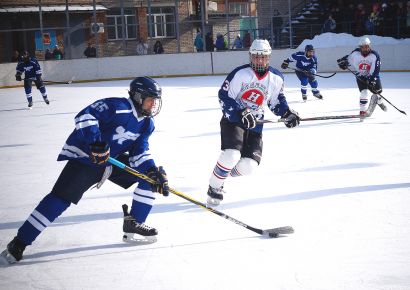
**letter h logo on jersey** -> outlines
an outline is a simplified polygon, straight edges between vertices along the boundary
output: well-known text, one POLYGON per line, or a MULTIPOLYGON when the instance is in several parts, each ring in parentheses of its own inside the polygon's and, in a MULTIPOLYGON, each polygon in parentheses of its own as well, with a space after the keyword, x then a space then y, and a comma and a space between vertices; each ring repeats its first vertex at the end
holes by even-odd
POLYGON ((252 89, 251 90, 245 91, 242 96, 241 99, 245 106, 253 110, 257 110, 262 104, 264 99, 264 95, 263 94, 260 90, 252 89))

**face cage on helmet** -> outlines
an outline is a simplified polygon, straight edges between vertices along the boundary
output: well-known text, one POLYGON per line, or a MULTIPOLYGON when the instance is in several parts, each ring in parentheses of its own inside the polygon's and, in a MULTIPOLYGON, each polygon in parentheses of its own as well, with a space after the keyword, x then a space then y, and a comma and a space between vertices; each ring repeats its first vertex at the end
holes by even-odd
POLYGON ((360 45, 359 48, 362 55, 367 55, 369 54, 371 49, 370 47, 371 46, 366 44, 364 45, 360 45))
POLYGON ((150 111, 144 110, 143 107, 144 102, 148 96, 148 95, 143 96, 140 92, 136 92, 132 95, 132 99, 136 105, 138 112, 144 116, 151 117, 158 115, 161 110, 162 106, 162 100, 161 98, 153 97, 154 101, 154 105, 152 107, 150 111))
POLYGON ((267 68, 269 67, 269 63, 270 55, 258 54, 254 54, 250 53, 250 64, 253 70, 259 73, 263 73, 266 72, 267 68), (260 65, 256 59, 254 64, 253 57, 257 58, 258 57, 266 57, 267 59, 267 61, 265 65, 261 64, 260 65))

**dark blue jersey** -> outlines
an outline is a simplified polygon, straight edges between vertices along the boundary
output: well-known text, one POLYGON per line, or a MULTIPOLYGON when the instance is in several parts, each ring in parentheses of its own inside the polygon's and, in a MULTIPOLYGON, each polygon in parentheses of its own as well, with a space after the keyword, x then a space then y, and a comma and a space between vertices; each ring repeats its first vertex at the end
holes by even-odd
POLYGON ((138 171, 143 172, 155 165, 154 161, 151 157, 148 140, 154 130, 154 123, 152 118, 139 116, 131 99, 121 98, 105 98, 97 101, 79 112, 75 118, 75 130, 71 133, 58 157, 58 161, 64 160, 75 159, 88 164, 92 164, 88 158, 90 143, 97 141, 104 141, 110 145, 110 155, 116 157, 121 154, 128 152, 129 156, 130 165, 138 171))
POLYGON ((311 71, 313 68, 316 72, 317 70, 317 60, 316 56, 314 56, 310 58, 306 57, 305 52, 301 51, 298 52, 294 53, 288 58, 289 63, 290 62, 296 62, 296 68, 297 68, 304 71, 311 71))
POLYGON ((16 69, 17 73, 23 74, 24 73, 25 75, 24 79, 28 79, 35 80, 37 75, 41 76, 42 75, 42 71, 40 66, 36 58, 32 57, 31 57, 28 63, 22 61, 18 63, 16 69))

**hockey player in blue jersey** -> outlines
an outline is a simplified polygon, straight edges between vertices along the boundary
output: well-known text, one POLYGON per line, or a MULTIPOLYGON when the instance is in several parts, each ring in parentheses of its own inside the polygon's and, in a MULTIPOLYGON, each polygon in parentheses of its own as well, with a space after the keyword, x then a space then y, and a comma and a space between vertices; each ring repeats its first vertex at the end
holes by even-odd
POLYGON ((380 74, 380 56, 375 50, 371 49, 371 43, 369 37, 362 37, 359 41, 358 45, 359 47, 355 49, 349 54, 337 60, 340 69, 347 70, 349 66, 356 74, 356 81, 360 94, 360 113, 361 121, 372 114, 377 104, 383 111, 387 111, 387 108, 379 95, 382 91, 382 87, 379 72, 380 74), (368 89, 372 94, 369 106, 368 103, 368 89))
POLYGON ((22 75, 24 72, 24 87, 26 95, 28 102, 28 106, 30 109, 33 105, 32 94, 32 82, 34 82, 37 88, 41 93, 43 97, 44 102, 48 105, 49 101, 47 97, 46 89, 43 82, 42 77, 42 71, 40 66, 36 58, 30 57, 29 52, 25 51, 22 57, 22 61, 17 64, 16 71, 16 81, 22 81, 22 75))
POLYGON ((307 100, 307 88, 308 84, 310 84, 314 97, 320 99, 324 99, 320 92, 318 88, 318 83, 314 75, 317 71, 317 59, 314 49, 312 45, 305 45, 305 52, 301 51, 294 53, 288 58, 284 60, 281 66, 282 69, 287 69, 290 62, 296 61, 296 74, 301 84, 301 90, 303 102, 307 100))
POLYGON ((237 67, 226 77, 219 91, 218 96, 222 111, 222 117, 220 122, 221 148, 221 152, 209 181, 207 204, 212 205, 219 205, 223 198, 223 185, 228 176, 235 177, 251 174, 261 161, 263 144, 262 137, 263 124, 256 122, 264 118, 264 107, 267 106, 274 114, 283 118, 286 126, 291 128, 299 125, 300 119, 297 113, 289 108, 284 93, 284 79, 282 73, 268 65, 271 52, 271 48, 267 40, 255 39, 249 50, 249 64, 237 67))
POLYGON ((155 192, 168 196, 169 192, 167 177, 165 171, 161 166, 157 167, 149 151, 149 138, 154 130, 153 117, 160 112, 162 101, 161 97, 162 91, 158 83, 149 77, 139 77, 130 82, 129 98, 109 98, 99 100, 80 111, 75 118, 75 129, 69 136, 58 157, 59 161, 68 160, 50 193, 45 196, 18 230, 16 237, 10 242, 0 256, 4 263, 13 263, 22 259, 23 252, 40 234, 46 228, 72 204, 77 204, 88 189, 97 183, 97 189, 107 179, 126 189, 137 182, 133 195, 131 211, 124 216, 123 228, 125 241, 132 241, 134 233, 154 241, 158 231, 144 223, 149 214, 155 199, 155 192), (142 180, 106 163, 110 155, 156 181, 154 185, 142 180))

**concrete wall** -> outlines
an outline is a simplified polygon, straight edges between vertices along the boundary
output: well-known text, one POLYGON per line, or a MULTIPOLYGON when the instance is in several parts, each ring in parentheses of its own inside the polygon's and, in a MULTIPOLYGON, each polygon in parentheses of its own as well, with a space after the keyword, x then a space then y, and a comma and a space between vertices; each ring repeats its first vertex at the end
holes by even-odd
MULTIPOLYGON (((226 74, 238 66, 249 62, 248 51, 226 51, 222 52, 189 53, 135 56, 114 57, 91 59, 81 59, 54 61, 40 61, 43 71, 43 80, 64 81, 69 80, 74 76, 76 81, 81 81, 115 79, 121 78, 125 79, 143 75, 152 76, 174 76, 226 74)), ((381 45, 373 48, 380 53, 382 71, 410 71, 410 45, 381 45)), ((351 47, 337 47, 335 48, 316 48, 319 64, 319 72, 329 72, 340 71, 335 60, 353 51, 351 47)), ((0 87, 15 86, 23 85, 14 79, 16 63, 0 64, 0 87)), ((284 49, 286 50, 273 50, 270 64, 278 69, 283 60, 296 50, 284 49)))

